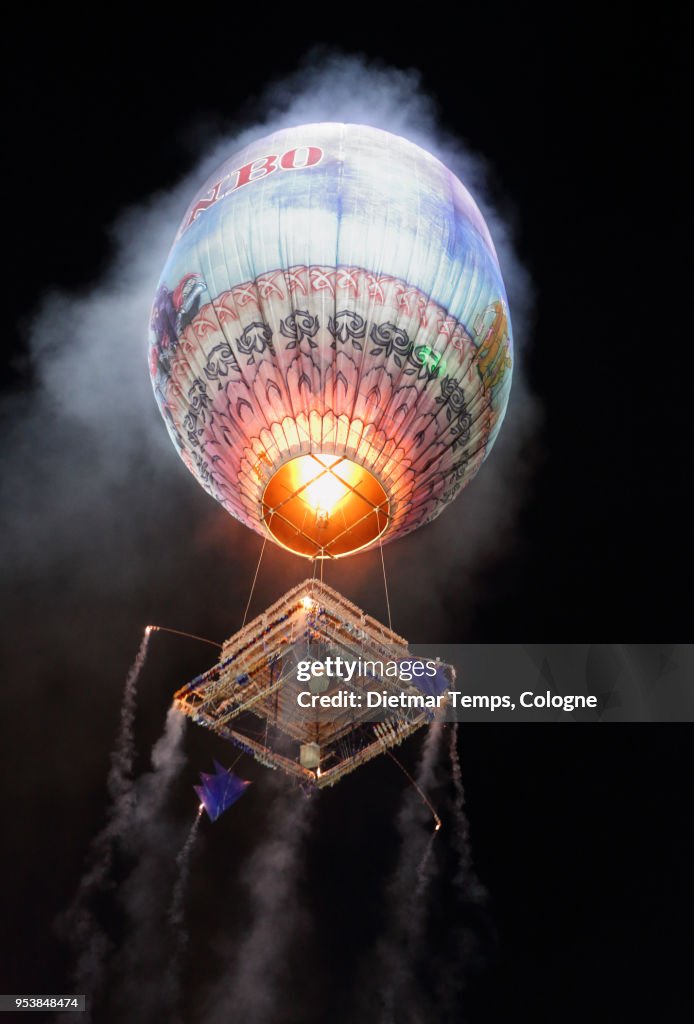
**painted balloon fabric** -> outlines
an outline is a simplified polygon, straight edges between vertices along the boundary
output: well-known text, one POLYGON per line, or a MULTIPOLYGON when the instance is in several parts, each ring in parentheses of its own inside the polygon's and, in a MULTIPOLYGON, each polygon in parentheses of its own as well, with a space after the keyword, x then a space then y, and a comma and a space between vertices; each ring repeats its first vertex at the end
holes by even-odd
MULTIPOLYGON (((366 512, 374 512, 377 530, 365 535, 353 521, 349 528, 361 546, 402 535, 437 516, 475 474, 492 447, 506 410, 512 374, 512 341, 505 291, 492 240, 477 206, 461 182, 433 156, 401 137, 359 125, 313 124, 276 132, 233 154, 201 189, 183 219, 156 292, 151 320, 150 369, 157 402, 181 457, 205 489, 233 515, 259 533, 283 512, 269 485, 280 467, 301 457, 318 455, 329 473, 332 457, 368 471, 382 497, 364 496, 366 512)), ((321 546, 322 555, 349 553, 349 545, 333 536, 321 546)), ((344 487, 357 496, 360 486, 340 476, 344 487)), ((316 535, 294 524, 304 538, 316 535)), ((299 552, 312 552, 307 539, 299 552)), ((284 544, 285 534, 269 529, 284 544)))

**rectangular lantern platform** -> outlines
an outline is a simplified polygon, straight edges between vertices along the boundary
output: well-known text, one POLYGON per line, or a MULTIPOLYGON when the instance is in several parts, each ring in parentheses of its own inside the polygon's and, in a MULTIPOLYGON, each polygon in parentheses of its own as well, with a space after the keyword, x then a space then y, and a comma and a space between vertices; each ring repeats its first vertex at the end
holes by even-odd
MULTIPOLYGON (((310 785, 320 788, 336 784, 343 776, 403 740, 433 718, 431 707, 422 707, 422 689, 380 669, 411 658, 406 640, 369 616, 330 587, 315 580, 305 580, 224 643, 219 662, 175 693, 175 705, 195 722, 209 728, 267 766, 280 769, 310 785), (324 662, 337 658, 358 664, 351 679, 318 677, 302 682, 296 678, 299 662, 324 662), (341 692, 360 707, 301 708, 298 701, 299 693, 332 697, 341 692), (395 698, 396 708, 387 706, 377 711, 367 707, 369 690, 395 698)), ((450 682, 449 666, 440 665, 439 687, 450 682)))

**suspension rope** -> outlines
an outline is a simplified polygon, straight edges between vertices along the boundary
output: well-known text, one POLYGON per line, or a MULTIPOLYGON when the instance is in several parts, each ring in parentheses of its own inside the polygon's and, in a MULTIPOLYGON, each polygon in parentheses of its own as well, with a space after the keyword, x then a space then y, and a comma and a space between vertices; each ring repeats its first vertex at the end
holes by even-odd
POLYGON ((263 541, 251 588, 246 607, 241 628, 243 629, 245 626, 253 595, 258 575, 264 552, 268 537, 267 533, 266 533, 263 541))
POLYGON ((391 751, 387 749, 386 752, 389 756, 401 770, 406 777, 415 789, 432 814, 435 822, 435 832, 438 832, 442 826, 442 822, 432 803, 412 776, 391 751))
POLYGON ((213 646, 219 649, 222 649, 222 644, 188 632, 158 625, 150 625, 146 627, 146 632, 161 631, 200 641, 213 646))
POLYGON ((382 565, 384 584, 389 630, 392 632, 392 625, 391 612, 387 580, 385 564, 381 537, 379 534, 379 546, 382 565))
POLYGON ((317 565, 316 563, 317 561, 315 556, 311 558, 312 566, 312 574, 310 583, 309 592, 313 595, 315 592, 316 575, 317 565))

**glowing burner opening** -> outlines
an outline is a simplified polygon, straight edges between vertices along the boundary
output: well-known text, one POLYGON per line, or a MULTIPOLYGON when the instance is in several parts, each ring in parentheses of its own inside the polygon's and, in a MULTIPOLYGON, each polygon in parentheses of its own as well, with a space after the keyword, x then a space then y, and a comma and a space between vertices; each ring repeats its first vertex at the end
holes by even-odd
POLYGON ((293 552, 312 558, 335 558, 355 552, 373 543, 386 531, 390 520, 390 510, 387 494, 375 476, 363 467, 340 455, 312 454, 295 457, 280 467, 270 479, 262 498, 262 517, 274 539, 293 552))

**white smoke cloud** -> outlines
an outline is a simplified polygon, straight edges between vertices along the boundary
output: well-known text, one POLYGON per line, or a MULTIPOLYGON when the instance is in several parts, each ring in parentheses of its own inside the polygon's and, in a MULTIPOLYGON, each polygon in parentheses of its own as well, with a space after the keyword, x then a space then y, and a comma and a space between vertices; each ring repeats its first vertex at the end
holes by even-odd
POLYGON ((173 931, 174 947, 166 973, 165 985, 168 993, 172 1023, 180 1021, 181 972, 182 959, 189 941, 189 935, 185 920, 185 903, 193 855, 198 836, 202 807, 200 807, 183 845, 176 858, 177 873, 167 914, 167 920, 173 931))
POLYGON ((282 784, 269 806, 270 835, 257 846, 244 872, 243 879, 250 903, 251 919, 240 946, 235 950, 231 968, 208 995, 205 1024, 225 1024, 233 1016, 250 1024, 267 1024, 279 1018, 277 1003, 281 995, 286 996, 286 963, 290 944, 295 941, 302 917, 298 888, 304 859, 301 854, 311 820, 309 799, 283 780, 273 780, 273 785, 282 784))
POLYGON ((445 708, 441 708, 427 731, 415 777, 420 793, 412 786, 405 791, 396 821, 400 844, 398 856, 388 887, 389 911, 384 932, 377 946, 378 994, 374 1002, 380 1005, 379 1024, 392 1024, 396 1021, 416 1022, 425 1018, 427 999, 413 982, 414 972, 423 954, 422 937, 426 927, 430 886, 436 872, 434 844, 438 833, 434 830, 436 820, 420 794, 432 795, 438 781, 445 715, 445 708))
POLYGON ((455 909, 452 926, 447 937, 446 950, 437 963, 437 975, 435 987, 437 1008, 442 1015, 459 1013, 460 999, 470 976, 483 960, 482 941, 485 930, 489 930, 489 918, 486 912, 488 895, 475 870, 471 844, 469 823, 465 809, 466 799, 458 745, 459 727, 457 721, 450 726, 449 751, 453 796, 450 807, 451 851, 453 855, 450 877, 450 900, 455 909))
POLYGON ((185 761, 182 743, 187 717, 172 705, 168 712, 163 733, 152 749, 151 758, 152 770, 136 780, 133 810, 130 827, 122 837, 123 848, 133 864, 129 874, 119 886, 117 895, 125 913, 125 925, 123 939, 109 967, 108 1008, 114 1019, 127 1019, 136 1024, 146 1024, 168 1012, 174 996, 167 970, 171 953, 166 920, 175 865, 176 832, 165 813, 167 801, 185 761))
POLYGON ((77 954, 74 977, 76 991, 89 994, 90 1001, 99 996, 102 986, 106 960, 112 945, 95 913, 94 902, 102 892, 113 884, 111 874, 117 845, 123 841, 132 825, 135 797, 133 774, 135 747, 133 730, 137 695, 137 684, 147 657, 150 632, 146 629, 135 659, 126 677, 119 728, 111 758, 111 765, 108 777, 108 787, 111 803, 107 812, 106 823, 93 839, 90 845, 87 868, 79 883, 77 892, 72 904, 58 924, 58 931, 62 932, 77 954))
POLYGON ((165 946, 161 939, 163 914, 166 904, 163 869, 169 864, 173 828, 162 814, 172 786, 184 762, 182 746, 186 717, 174 707, 169 710, 163 732, 151 751, 152 770, 133 780, 134 747, 133 724, 136 683, 145 661, 149 636, 146 632, 126 682, 121 722, 108 779, 112 800, 104 828, 91 840, 87 870, 81 879, 73 903, 56 925, 76 955, 74 975, 75 990, 88 995, 87 1019, 93 1020, 95 1006, 100 1014, 132 999, 134 1004, 128 1007, 129 1019, 147 1021, 151 1010, 159 1008, 167 993, 162 992, 160 977, 165 962, 157 960, 165 946), (127 917, 125 940, 119 945, 100 918, 96 903, 116 890, 127 917), (130 861, 130 870, 122 884, 114 867, 119 856, 130 861), (147 970, 153 959, 161 970, 153 972, 147 970))

